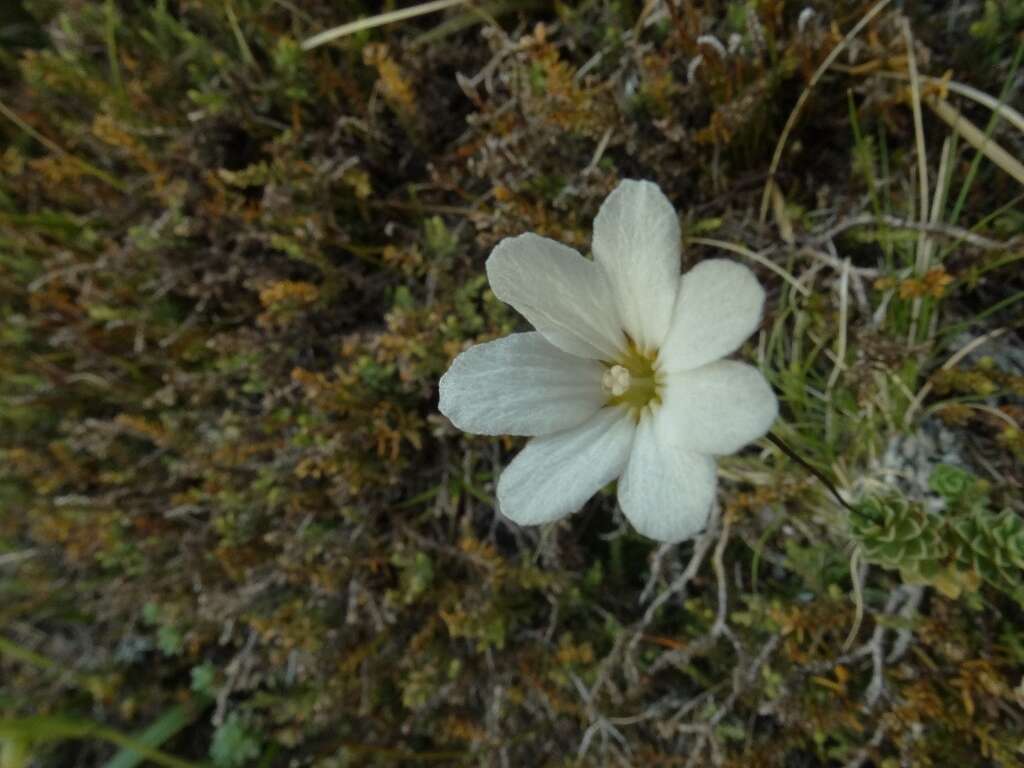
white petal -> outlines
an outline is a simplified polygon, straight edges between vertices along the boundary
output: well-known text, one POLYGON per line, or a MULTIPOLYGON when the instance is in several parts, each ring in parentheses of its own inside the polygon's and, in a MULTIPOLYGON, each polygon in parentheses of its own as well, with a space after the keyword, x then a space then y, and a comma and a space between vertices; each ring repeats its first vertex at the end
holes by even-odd
POLYGON ((624 340, 615 311, 607 278, 598 266, 571 248, 552 240, 529 233, 501 241, 490 254, 486 266, 491 289, 498 298, 511 305, 554 345, 571 354, 596 359, 614 360, 624 349, 624 340))
POLYGON ((595 220, 592 247, 595 259, 608 273, 622 325, 638 345, 647 350, 658 349, 669 328, 679 281, 681 244, 679 223, 675 209, 656 184, 646 181, 623 180, 603 203, 595 220))
POLYGON ((669 441, 663 441, 656 425, 660 418, 659 412, 653 416, 645 415, 639 424, 627 468, 619 484, 618 495, 620 505, 627 518, 638 532, 647 537, 664 542, 678 542, 694 537, 706 527, 716 489, 716 466, 713 458, 707 455, 688 451, 669 441))
POLYGON ((670 372, 693 369, 723 357, 736 350, 757 328, 761 320, 765 294, 752 271, 738 263, 723 259, 713 259, 700 262, 682 277, 671 326, 662 346, 659 359, 663 370, 670 372))
POLYGON ((723 360, 696 369, 668 375, 665 382, 657 422, 659 437, 692 451, 721 455, 733 453, 748 443, 764 435, 770 428, 778 413, 777 399, 765 378, 756 368, 740 362, 723 360))
POLYGON ((605 485, 620 475, 628 458, 634 431, 633 421, 627 412, 619 408, 604 408, 588 421, 573 429, 532 439, 502 473, 497 488, 499 510, 517 524, 529 525, 551 522, 579 510, 587 500, 605 485))
POLYGON ((607 399, 600 384, 605 367, 597 362, 570 355, 554 347, 538 333, 521 333, 472 347, 458 356, 440 381, 439 410, 461 430, 479 434, 543 435, 579 425, 596 413, 607 399))

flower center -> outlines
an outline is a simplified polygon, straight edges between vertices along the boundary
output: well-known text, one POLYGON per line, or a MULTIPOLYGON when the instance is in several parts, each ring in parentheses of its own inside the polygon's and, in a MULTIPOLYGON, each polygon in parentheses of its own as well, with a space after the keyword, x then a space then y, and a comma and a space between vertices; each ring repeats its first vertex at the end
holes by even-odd
POLYGON ((657 406, 661 403, 660 392, 662 377, 656 366, 657 353, 646 353, 641 351, 630 341, 627 351, 617 361, 604 363, 607 367, 602 378, 602 385, 608 397, 607 405, 621 405, 631 411, 635 419, 639 420, 640 415, 645 408, 657 406))

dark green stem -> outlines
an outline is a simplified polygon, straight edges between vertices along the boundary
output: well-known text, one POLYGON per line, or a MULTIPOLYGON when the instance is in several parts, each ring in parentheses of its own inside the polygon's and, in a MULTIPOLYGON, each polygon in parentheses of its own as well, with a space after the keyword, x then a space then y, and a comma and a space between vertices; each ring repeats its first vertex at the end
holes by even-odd
POLYGON ((800 464, 824 484, 839 503, 850 512, 857 511, 841 497, 834 485, 823 473, 808 463, 803 459, 777 436, 772 433, 768 433, 765 437, 789 457, 800 464))

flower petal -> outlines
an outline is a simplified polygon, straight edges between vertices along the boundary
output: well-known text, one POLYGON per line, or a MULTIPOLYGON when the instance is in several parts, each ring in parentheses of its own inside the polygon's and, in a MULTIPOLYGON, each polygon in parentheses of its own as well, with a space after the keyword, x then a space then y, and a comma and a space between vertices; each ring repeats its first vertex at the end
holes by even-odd
POLYGON ((491 289, 498 298, 511 305, 554 345, 571 354, 594 359, 615 359, 624 349, 625 342, 614 311, 611 291, 606 277, 598 266, 571 248, 552 240, 530 233, 502 240, 491 253, 486 266, 491 289))
POLYGON ((506 516, 522 526, 551 522, 579 510, 587 500, 605 485, 620 475, 628 459, 634 431, 633 421, 627 412, 618 408, 604 408, 584 424, 570 430, 532 439, 502 473, 497 488, 498 508, 506 516))
POLYGON ((554 347, 540 333, 522 333, 474 346, 458 356, 440 381, 439 409, 458 428, 471 433, 486 434, 542 435, 577 426, 595 414, 607 400, 600 383, 605 367, 597 362, 570 355, 554 347))
POLYGON ((625 515, 637 531, 646 537, 665 542, 677 542, 692 538, 706 527, 716 489, 716 467, 714 459, 708 455, 687 451, 671 441, 665 441, 656 426, 661 417, 660 411, 653 416, 645 415, 638 426, 629 462, 618 488, 619 503, 625 515))
POLYGON ((611 193, 602 205, 595 220, 592 247, 595 259, 608 273, 622 325, 636 343, 645 350, 657 349, 668 331, 679 282, 681 244, 679 223, 675 209, 656 184, 646 181, 624 180, 611 193))
POLYGON ((661 438, 695 452, 721 455, 733 453, 766 433, 778 414, 778 402, 769 384, 756 368, 736 361, 722 360, 697 369, 668 375, 664 386, 657 427, 661 438))
POLYGON ((743 265, 724 259, 710 259, 699 263, 682 277, 671 326, 662 346, 659 359, 663 370, 670 372, 694 369, 732 353, 756 330, 761 320, 765 294, 752 271, 743 265))

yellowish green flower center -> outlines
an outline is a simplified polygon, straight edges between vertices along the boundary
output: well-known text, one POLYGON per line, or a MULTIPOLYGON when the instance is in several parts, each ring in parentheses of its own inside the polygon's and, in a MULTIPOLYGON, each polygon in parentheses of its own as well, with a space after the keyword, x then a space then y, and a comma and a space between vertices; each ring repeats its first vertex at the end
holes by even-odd
POLYGON ((608 396, 608 405, 622 405, 632 412, 634 418, 638 419, 644 409, 661 403, 660 391, 663 378, 656 365, 657 353, 650 353, 642 351, 630 340, 626 351, 619 359, 604 363, 607 367, 602 379, 603 388, 608 396))

